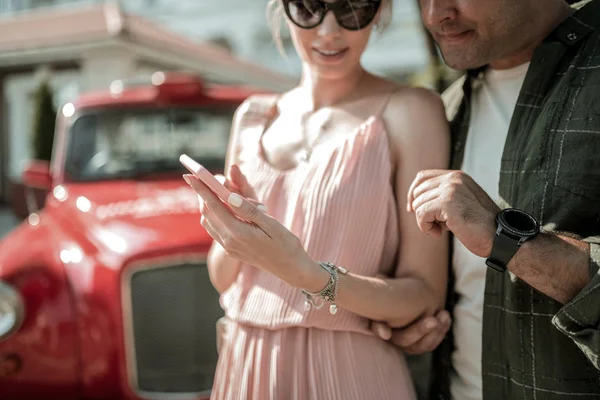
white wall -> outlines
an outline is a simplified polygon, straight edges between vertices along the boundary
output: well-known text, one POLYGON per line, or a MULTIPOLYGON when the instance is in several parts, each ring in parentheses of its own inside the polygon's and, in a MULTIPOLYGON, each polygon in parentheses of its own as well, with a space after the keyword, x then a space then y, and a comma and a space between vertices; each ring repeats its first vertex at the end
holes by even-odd
POLYGON ((116 48, 91 51, 80 55, 82 58, 81 69, 64 72, 51 72, 41 68, 34 73, 8 75, 4 83, 4 93, 7 109, 9 148, 4 154, 9 157, 6 174, 11 181, 21 182, 24 164, 33 156, 31 145, 35 104, 34 95, 39 86, 43 76, 49 76, 54 95, 54 105, 57 110, 66 103, 75 99, 79 93, 100 88, 106 89, 113 80, 136 76, 143 73, 150 75, 154 71, 138 63, 135 55, 124 48, 116 48))
POLYGON ((124 79, 132 77, 138 72, 135 54, 125 48, 113 47, 115 48, 109 48, 90 51, 82 55, 83 59, 81 73, 82 75, 80 91, 94 90, 100 88, 105 89, 109 87, 110 83, 116 79, 124 79))

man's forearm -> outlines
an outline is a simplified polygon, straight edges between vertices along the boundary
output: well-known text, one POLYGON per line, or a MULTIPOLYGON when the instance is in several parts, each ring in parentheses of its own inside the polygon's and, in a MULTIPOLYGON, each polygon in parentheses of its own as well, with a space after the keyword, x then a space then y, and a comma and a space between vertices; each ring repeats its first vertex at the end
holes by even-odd
POLYGON ((510 271, 534 288, 559 302, 565 304, 572 300, 590 281, 590 271, 589 267, 590 245, 582 241, 565 236, 545 234, 539 234, 536 238, 523 244, 508 265, 510 271))

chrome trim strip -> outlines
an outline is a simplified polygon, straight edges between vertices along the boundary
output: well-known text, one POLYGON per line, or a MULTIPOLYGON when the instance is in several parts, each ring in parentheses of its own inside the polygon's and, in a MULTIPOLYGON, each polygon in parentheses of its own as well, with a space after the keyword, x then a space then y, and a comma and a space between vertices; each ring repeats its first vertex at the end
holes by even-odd
POLYGON ((134 392, 143 398, 149 400, 191 400, 208 399, 212 391, 174 393, 148 392, 141 390, 138 385, 137 369, 137 365, 133 327, 132 315, 132 305, 130 283, 132 276, 139 271, 167 267, 175 267, 187 264, 206 264, 207 258, 206 253, 188 253, 177 256, 170 256, 158 257, 139 262, 134 262, 130 264, 126 264, 122 274, 121 283, 122 308, 125 349, 129 386, 134 392))

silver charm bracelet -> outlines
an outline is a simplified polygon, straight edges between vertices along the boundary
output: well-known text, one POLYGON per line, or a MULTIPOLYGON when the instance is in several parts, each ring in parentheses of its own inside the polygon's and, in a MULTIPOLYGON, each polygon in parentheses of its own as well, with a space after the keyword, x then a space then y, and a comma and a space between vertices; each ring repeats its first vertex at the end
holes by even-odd
POLYGON ((335 302, 339 289, 339 274, 346 275, 348 272, 346 268, 334 264, 330 262, 319 262, 319 265, 330 274, 330 279, 325 288, 318 292, 312 293, 303 289, 302 292, 306 297, 305 306, 307 310, 314 308, 318 310, 322 308, 326 301, 330 303, 329 311, 333 315, 337 314, 338 309, 337 305, 335 302), (314 297, 318 297, 323 300, 318 304, 314 297))

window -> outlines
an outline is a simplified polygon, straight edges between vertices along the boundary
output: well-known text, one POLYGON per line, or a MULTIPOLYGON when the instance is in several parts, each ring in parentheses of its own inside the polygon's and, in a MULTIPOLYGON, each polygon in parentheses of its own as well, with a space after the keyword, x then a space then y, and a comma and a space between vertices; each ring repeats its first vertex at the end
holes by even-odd
POLYGON ((179 162, 179 156, 184 152, 205 166, 209 170, 218 171, 223 168, 234 110, 230 109, 213 110, 208 108, 194 109, 169 108, 146 110, 102 110, 93 114, 83 115, 75 121, 70 132, 70 140, 66 168, 69 180, 78 181, 85 181, 109 179, 128 179, 150 175, 185 171, 179 162))

